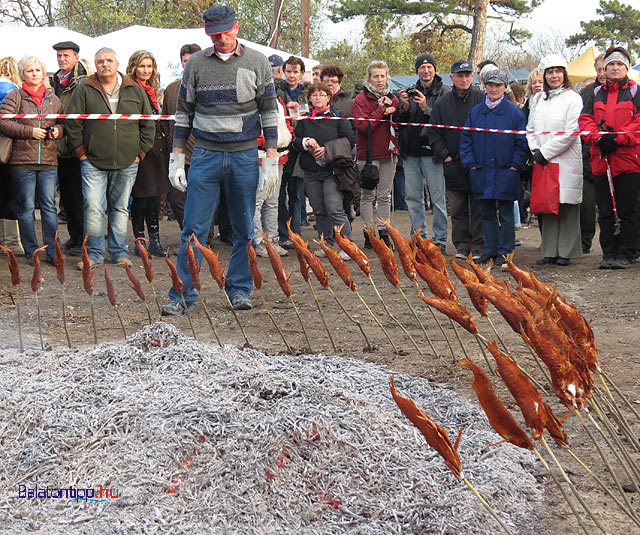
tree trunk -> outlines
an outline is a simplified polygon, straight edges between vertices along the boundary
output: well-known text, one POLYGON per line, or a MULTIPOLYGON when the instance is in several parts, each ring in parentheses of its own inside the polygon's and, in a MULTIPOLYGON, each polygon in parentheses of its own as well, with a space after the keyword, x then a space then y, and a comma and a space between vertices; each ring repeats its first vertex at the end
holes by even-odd
POLYGON ((468 59, 472 64, 474 70, 482 60, 484 46, 486 37, 487 15, 487 9, 491 0, 476 0, 474 7, 474 18, 471 43, 468 59))
POLYGON ((282 0, 275 0, 274 3, 272 21, 271 27, 272 29, 272 35, 270 40, 268 46, 272 48, 277 48, 278 37, 279 33, 280 21, 280 13, 282 2, 282 0))
POLYGON ((309 27, 310 11, 310 0, 301 0, 302 24, 302 46, 301 55, 305 57, 310 57, 309 27))

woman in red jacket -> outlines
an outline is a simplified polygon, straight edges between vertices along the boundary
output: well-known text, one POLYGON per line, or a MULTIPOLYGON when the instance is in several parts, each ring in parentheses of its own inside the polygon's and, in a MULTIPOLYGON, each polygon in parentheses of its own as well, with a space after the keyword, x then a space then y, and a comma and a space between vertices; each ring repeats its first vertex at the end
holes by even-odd
POLYGON ((599 212, 600 242, 604 257, 599 265, 599 269, 624 269, 637 258, 638 204, 640 189, 640 87, 626 76, 631 62, 627 51, 620 47, 610 47, 605 54, 605 72, 607 80, 603 85, 596 85, 585 97, 585 103, 579 121, 581 131, 591 131, 583 138, 591 147, 591 164, 595 182, 596 200, 599 212), (608 168, 611 173, 618 216, 620 220, 619 233, 617 232, 612 200, 607 177, 608 168), (603 131, 617 132, 614 134, 602 134, 603 131))
MULTIPOLYGON (((356 154, 358 167, 361 171, 366 162, 367 154, 368 124, 370 124, 372 140, 372 163, 379 169, 379 184, 374 190, 361 189, 360 214, 364 224, 370 226, 374 224, 373 206, 377 194, 377 218, 386 219, 390 217, 391 193, 397 158, 395 140, 390 122, 386 121, 356 121, 356 154)), ((398 107, 400 101, 390 92, 388 78, 388 67, 384 61, 372 61, 367 68, 368 76, 364 83, 363 91, 354 100, 352 108, 352 116, 357 118, 390 119, 398 107)), ((389 245, 389 236, 383 224, 378 222, 378 235, 389 245)), ((365 229, 364 234, 365 239, 364 248, 372 248, 365 229)))

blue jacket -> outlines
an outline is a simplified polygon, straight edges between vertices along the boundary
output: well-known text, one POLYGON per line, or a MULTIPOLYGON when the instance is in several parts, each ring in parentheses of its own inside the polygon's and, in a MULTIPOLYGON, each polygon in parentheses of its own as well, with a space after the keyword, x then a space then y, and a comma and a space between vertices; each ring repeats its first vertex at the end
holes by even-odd
POLYGON ((2 102, 4 98, 7 94, 15 89, 18 89, 16 85, 8 81, 4 80, 0 80, 0 103, 2 102))
MULTIPOLYGON (((460 154, 463 166, 470 171, 472 191, 475 198, 482 199, 517 200, 520 178, 518 170, 525 164, 527 156, 527 143, 525 135, 517 134, 463 131, 461 135, 460 154)), ((484 102, 472 108, 464 126, 480 128, 518 130, 526 130, 526 120, 522 111, 505 97, 495 109, 489 109, 484 102)))

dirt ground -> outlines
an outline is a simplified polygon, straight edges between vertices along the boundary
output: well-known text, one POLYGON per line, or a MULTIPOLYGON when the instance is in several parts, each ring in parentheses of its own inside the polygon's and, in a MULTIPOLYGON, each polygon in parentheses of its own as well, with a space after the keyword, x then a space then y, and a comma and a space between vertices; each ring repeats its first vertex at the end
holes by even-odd
MULTIPOLYGON (((309 288, 298 273, 295 253, 283 259, 287 271, 296 270, 291 279, 295 300, 309 335, 313 352, 352 357, 387 365, 392 369, 446 383, 463 395, 474 399, 468 370, 454 365, 452 354, 426 306, 416 296, 415 287, 405 277, 401 283, 409 301, 415 308, 437 350, 434 356, 423 333, 400 293, 386 282, 375 256, 371 256, 373 278, 394 316, 409 331, 424 354, 420 355, 406 335, 384 312, 368 280, 362 277, 351 261, 350 266, 362 297, 376 313, 400 350, 397 355, 356 296, 332 273, 331 284, 339 300, 362 324, 375 349, 366 352, 364 340, 356 326, 347 320, 330 293, 313 281, 314 288, 337 348, 334 352, 321 320, 309 288)), ((592 325, 599 348, 601 366, 640 411, 640 334, 639 311, 640 263, 621 271, 597 270, 601 255, 596 236, 592 252, 568 267, 541 267, 534 265, 538 257, 539 231, 536 225, 517 231, 522 244, 518 249, 514 260, 520 267, 529 266, 542 281, 556 285, 560 293, 579 308, 592 325)), ((609 533, 640 534, 640 530, 631 522, 569 456, 555 448, 570 476, 609 533)), ((92 345, 93 337, 89 299, 83 289, 80 271, 74 270, 78 257, 67 257, 66 301, 70 335, 73 346, 92 345)), ((523 531, 540 535, 575 534, 582 532, 562 497, 541 467, 537 479, 547 492, 547 504, 523 531)), ((291 304, 278 287, 267 259, 259 258, 259 265, 264 277, 264 298, 290 345, 299 353, 308 352, 304 336, 291 304)), ((46 283, 39 296, 45 343, 51 346, 67 344, 63 328, 61 294, 53 266, 44 265, 43 272, 46 283)), ((267 354, 286 353, 286 347, 264 311, 259 295, 253 292, 253 310, 240 312, 239 317, 251 344, 267 354)), ((243 345, 243 337, 219 289, 206 270, 202 270, 203 296, 223 343, 243 345)), ((120 310, 128 335, 148 322, 146 309, 129 286, 123 269, 109 265, 109 273, 114 281, 120 310)), ((18 346, 16 314, 8 270, 4 259, 0 259, 0 349, 18 346)), ((100 269, 94 277, 97 335, 99 343, 121 339, 123 335, 118 319, 107 299, 103 273, 100 269)), ((566 424, 573 450, 601 477, 618 497, 612 480, 578 419, 571 415, 566 424)), ((21 286, 24 341, 27 349, 40 349, 36 305, 29 286, 31 268, 20 259, 23 281, 21 286)), ((490 307, 490 316, 509 347, 528 372, 543 382, 542 377, 520 338, 513 333, 495 310, 490 307)), ((191 317, 199 341, 213 341, 214 337, 202 307, 198 305, 191 317)), ((154 261, 156 274, 155 283, 160 303, 164 301, 171 283, 166 265, 161 258, 154 261)), ((160 226, 163 245, 176 253, 180 238, 177 222, 163 221, 160 226)), ((135 272, 142 281, 154 321, 158 319, 158 311, 138 258, 133 257, 135 272)), ((478 347, 468 333, 458 329, 473 361, 484 363, 478 347)), ((445 316, 437 315, 454 349, 456 359, 464 356, 445 316)), ((409 230, 408 212, 394 212, 392 223, 406 236, 409 230)), ((228 264, 231 247, 216 240, 214 246, 224 266, 228 264)), ((188 318, 164 318, 191 335, 188 318)), ((486 320, 478 321, 481 332, 490 339, 495 337, 486 320)), ((636 513, 640 512, 640 495, 629 492, 628 497, 636 513)), ((640 437, 640 422, 625 410, 636 436, 640 437)), ((361 223, 356 220, 352 236, 362 245, 361 223)), ((610 456, 623 485, 630 481, 615 460, 610 456)), ((462 301, 473 311, 464 289, 458 283, 457 288, 462 301)), ((565 409, 552 398, 546 397, 556 412, 564 415, 565 409)), ((303 227, 303 238, 312 239, 315 233, 311 227, 303 227)), ((591 534, 599 531, 588 518, 584 521, 591 534)), ((498 391, 506 402, 512 400, 501 386, 498 391)), ((66 227, 60 224, 61 238, 66 239, 66 227)), ((497 271, 497 278, 508 279, 507 274, 497 271)), ((450 242, 447 253, 455 252, 450 242)))

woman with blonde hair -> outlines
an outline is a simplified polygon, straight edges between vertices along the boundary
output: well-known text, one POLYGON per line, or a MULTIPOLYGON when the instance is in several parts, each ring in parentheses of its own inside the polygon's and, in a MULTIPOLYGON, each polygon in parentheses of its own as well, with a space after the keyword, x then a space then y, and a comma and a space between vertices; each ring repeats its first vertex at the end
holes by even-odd
MULTIPOLYGON (((133 201, 131 207, 131 215, 134 238, 145 238, 145 220, 149 236, 148 247, 150 254, 159 257, 164 256, 165 252, 160 242, 159 231, 159 207, 160 197, 168 192, 169 188, 167 163, 169 142, 168 134, 169 126, 167 121, 157 121, 154 145, 144 159, 140 162, 135 183, 132 192, 133 201)), ((160 88, 160 81, 155 57, 149 52, 142 49, 133 53, 129 59, 126 74, 139 84, 147 94, 154 114, 160 113, 160 106, 158 100, 158 92, 160 88)), ((135 254, 140 255, 136 243, 135 254)))
MULTIPOLYGON (((57 212, 55 200, 55 194, 57 182, 57 147, 55 140, 62 136, 63 130, 61 119, 0 119, 0 133, 13 139, 12 152, 8 163, 11 170, 12 185, 17 197, 17 217, 20 229, 22 246, 28 263, 33 263, 32 256, 38 245, 34 217, 36 198, 40 206, 43 240, 47 248, 46 254, 48 262, 53 263, 55 234, 57 230, 57 212)), ((42 61, 34 56, 26 56, 18 62, 18 71, 22 82, 21 87, 10 92, 4 99, 0 108, 0 114, 58 114, 62 112, 61 102, 46 83, 46 68, 42 61)))
MULTIPOLYGON (((352 106, 352 116, 360 118, 375 119, 375 121, 356 121, 356 155, 358 168, 362 170, 367 162, 368 139, 371 138, 371 152, 369 156, 372 164, 379 169, 379 183, 372 189, 361 188, 360 213, 364 226, 377 226, 378 236, 390 245, 389 234, 381 220, 390 219, 391 207, 391 194, 397 159, 392 127, 388 121, 399 107, 399 99, 390 91, 388 67, 384 61, 372 61, 367 67, 367 78, 363 83, 364 89, 355 99, 352 106), (377 196, 377 224, 374 218, 374 206, 377 196)), ((364 229, 364 248, 371 248, 370 238, 364 229)))

